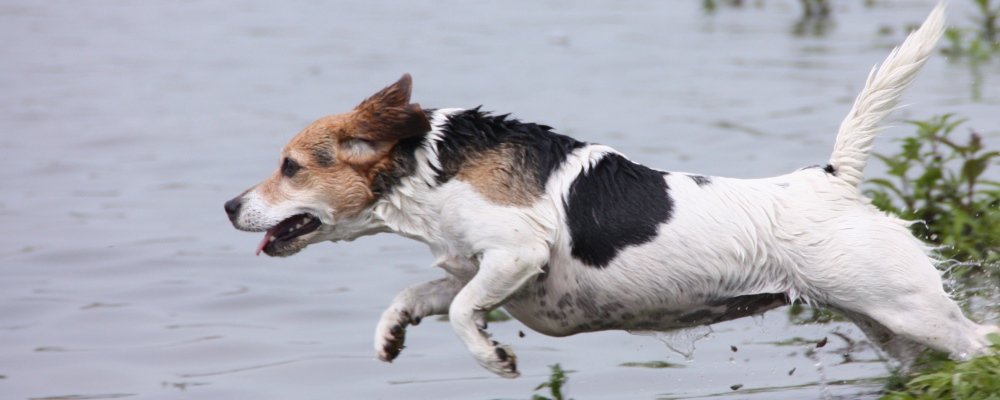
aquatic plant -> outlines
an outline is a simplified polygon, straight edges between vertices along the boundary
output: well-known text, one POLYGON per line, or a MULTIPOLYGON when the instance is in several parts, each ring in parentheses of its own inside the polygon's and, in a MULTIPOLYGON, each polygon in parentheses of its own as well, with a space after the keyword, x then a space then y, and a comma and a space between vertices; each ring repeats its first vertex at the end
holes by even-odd
POLYGON ((953 62, 966 62, 971 71, 972 75, 971 89, 972 99, 979 101, 982 97, 984 78, 981 67, 995 55, 1000 53, 1000 10, 1000 4, 995 6, 991 4, 993 0, 973 0, 979 15, 974 17, 975 23, 972 27, 958 27, 948 28, 945 33, 945 45, 941 50, 953 62))
POLYGON ((878 208, 898 215, 907 220, 919 221, 909 226, 915 235, 937 246, 940 255, 946 259, 962 262, 971 267, 954 270, 959 277, 1000 260, 1000 183, 985 179, 984 174, 988 167, 997 163, 1000 152, 986 149, 979 134, 972 130, 965 144, 953 139, 952 132, 965 121, 947 113, 924 121, 907 121, 918 129, 915 135, 902 139, 899 152, 892 155, 875 154, 888 168, 889 179, 875 178, 867 180, 873 187, 866 191, 878 208))
POLYGON ((845 318, 838 313, 828 308, 816 307, 797 302, 788 307, 789 322, 795 325, 822 324, 838 321, 845 321, 845 318))
POLYGON ((719 8, 720 4, 731 7, 737 8, 741 8, 744 4, 744 0, 702 0, 702 8, 706 13, 710 13, 714 12, 719 8))
POLYGON ((978 16, 980 33, 981 38, 988 43, 993 44, 994 48, 1000 48, 1000 44, 998 34, 1000 31, 1000 4, 994 8, 991 4, 992 0, 974 0, 980 15, 978 16))
POLYGON ((508 321, 512 319, 512 317, 502 310, 498 308, 488 312, 485 317, 486 322, 501 322, 508 321))
POLYGON ((978 14, 975 18, 975 26, 966 28, 949 28, 945 35, 948 45, 942 49, 944 53, 954 57, 967 57, 977 61, 985 60, 1000 50, 1000 11, 1000 4, 992 5, 993 0, 974 0, 978 14))
MULTIPOLYGON (((915 135, 903 139, 898 153, 891 155, 876 155, 888 168, 889 179, 877 178, 867 180, 874 187, 866 191, 878 208, 918 222, 910 226, 914 234, 937 246, 940 255, 951 262, 950 277, 957 278, 958 297, 968 297, 975 288, 974 282, 987 278, 986 274, 1000 271, 1000 183, 984 179, 984 173, 1000 159, 1000 152, 986 149, 979 134, 971 130, 966 143, 955 140, 951 135, 965 120, 947 114, 920 121, 907 121, 917 128, 915 135)), ((888 387, 898 390, 889 392, 882 398, 892 400, 917 399, 1000 399, 1000 355, 984 356, 965 362, 954 362, 937 353, 926 353, 916 365, 917 374, 910 377, 895 375, 889 378, 888 387)), ((990 335, 994 350, 1000 351, 1000 335, 990 335)))
POLYGON ((801 6, 802 4, 804 16, 809 17, 828 18, 832 11, 829 0, 800 0, 801 6))
POLYGON ((537 391, 548 388, 550 397, 543 396, 538 394, 532 395, 532 400, 565 400, 563 393, 563 387, 568 379, 565 372, 559 363, 550 366, 551 371, 550 373, 549 380, 538 385, 534 390, 537 391))
POLYGON ((992 343, 991 347, 997 354, 982 356, 963 362, 958 362, 936 358, 922 359, 924 371, 909 379, 900 389, 888 392, 881 399, 883 400, 965 399, 1000 400, 1000 335, 990 334, 988 338, 992 343))

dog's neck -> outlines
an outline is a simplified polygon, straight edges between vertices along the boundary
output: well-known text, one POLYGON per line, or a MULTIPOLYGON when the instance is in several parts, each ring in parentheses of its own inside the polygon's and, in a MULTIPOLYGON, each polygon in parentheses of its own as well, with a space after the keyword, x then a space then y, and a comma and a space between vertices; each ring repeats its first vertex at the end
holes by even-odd
POLYGON ((463 110, 459 109, 442 109, 428 112, 432 128, 424 137, 402 142, 395 149, 393 157, 394 168, 380 177, 376 189, 379 198, 373 206, 373 214, 378 223, 391 232, 426 243, 432 247, 439 247, 446 243, 440 228, 440 214, 445 205, 435 194, 438 185, 437 178, 441 165, 438 155, 438 144, 446 133, 442 128, 447 122, 450 115, 463 110))

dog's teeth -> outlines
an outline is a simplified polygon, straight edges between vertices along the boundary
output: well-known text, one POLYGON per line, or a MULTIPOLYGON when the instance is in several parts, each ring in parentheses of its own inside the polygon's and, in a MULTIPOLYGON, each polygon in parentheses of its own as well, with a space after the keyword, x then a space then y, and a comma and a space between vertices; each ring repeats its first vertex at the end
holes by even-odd
POLYGON ((271 236, 273 237, 270 237, 268 241, 271 242, 275 241, 275 237, 271 236))
POLYGON ((303 224, 301 223, 299 224, 297 224, 294 228, 294 229, 298 229, 302 227, 303 224))

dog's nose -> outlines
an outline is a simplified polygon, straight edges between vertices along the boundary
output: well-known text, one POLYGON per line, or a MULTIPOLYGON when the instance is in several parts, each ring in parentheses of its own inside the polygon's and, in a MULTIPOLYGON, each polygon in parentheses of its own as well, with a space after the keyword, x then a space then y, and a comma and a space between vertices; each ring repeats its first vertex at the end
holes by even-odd
POLYGON ((239 214, 240 209, 242 205, 242 196, 239 196, 228 201, 224 204, 224 208, 230 220, 235 222, 239 214))

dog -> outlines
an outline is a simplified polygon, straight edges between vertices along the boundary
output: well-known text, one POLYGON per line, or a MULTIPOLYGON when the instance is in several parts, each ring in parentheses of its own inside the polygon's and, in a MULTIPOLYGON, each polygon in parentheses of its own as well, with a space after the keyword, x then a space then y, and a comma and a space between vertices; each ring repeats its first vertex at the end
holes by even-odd
POLYGON ((963 359, 989 351, 985 335, 999 329, 969 321, 946 293, 927 246, 910 234, 907 222, 877 210, 857 187, 880 125, 933 50, 944 29, 944 5, 937 6, 923 24, 873 70, 839 130, 829 163, 766 179, 734 179, 655 170, 633 162, 609 146, 581 142, 554 132, 548 127, 474 109, 425 109, 411 101, 412 78, 407 74, 346 113, 324 117, 307 126, 285 146, 277 172, 225 204, 225 209, 235 229, 265 233, 256 251, 272 256, 291 256, 314 242, 343 241, 390 231, 427 244, 447 277, 409 287, 397 295, 378 321, 374 347, 378 358, 389 363, 403 350, 406 329, 428 316, 447 314, 454 331, 481 366, 505 378, 518 377, 516 357, 510 347, 490 340, 484 315, 500 306, 533 330, 556 337, 603 330, 662 331, 698 326, 757 314, 797 301, 835 308, 859 326, 871 340, 907 366, 925 346, 963 359))

